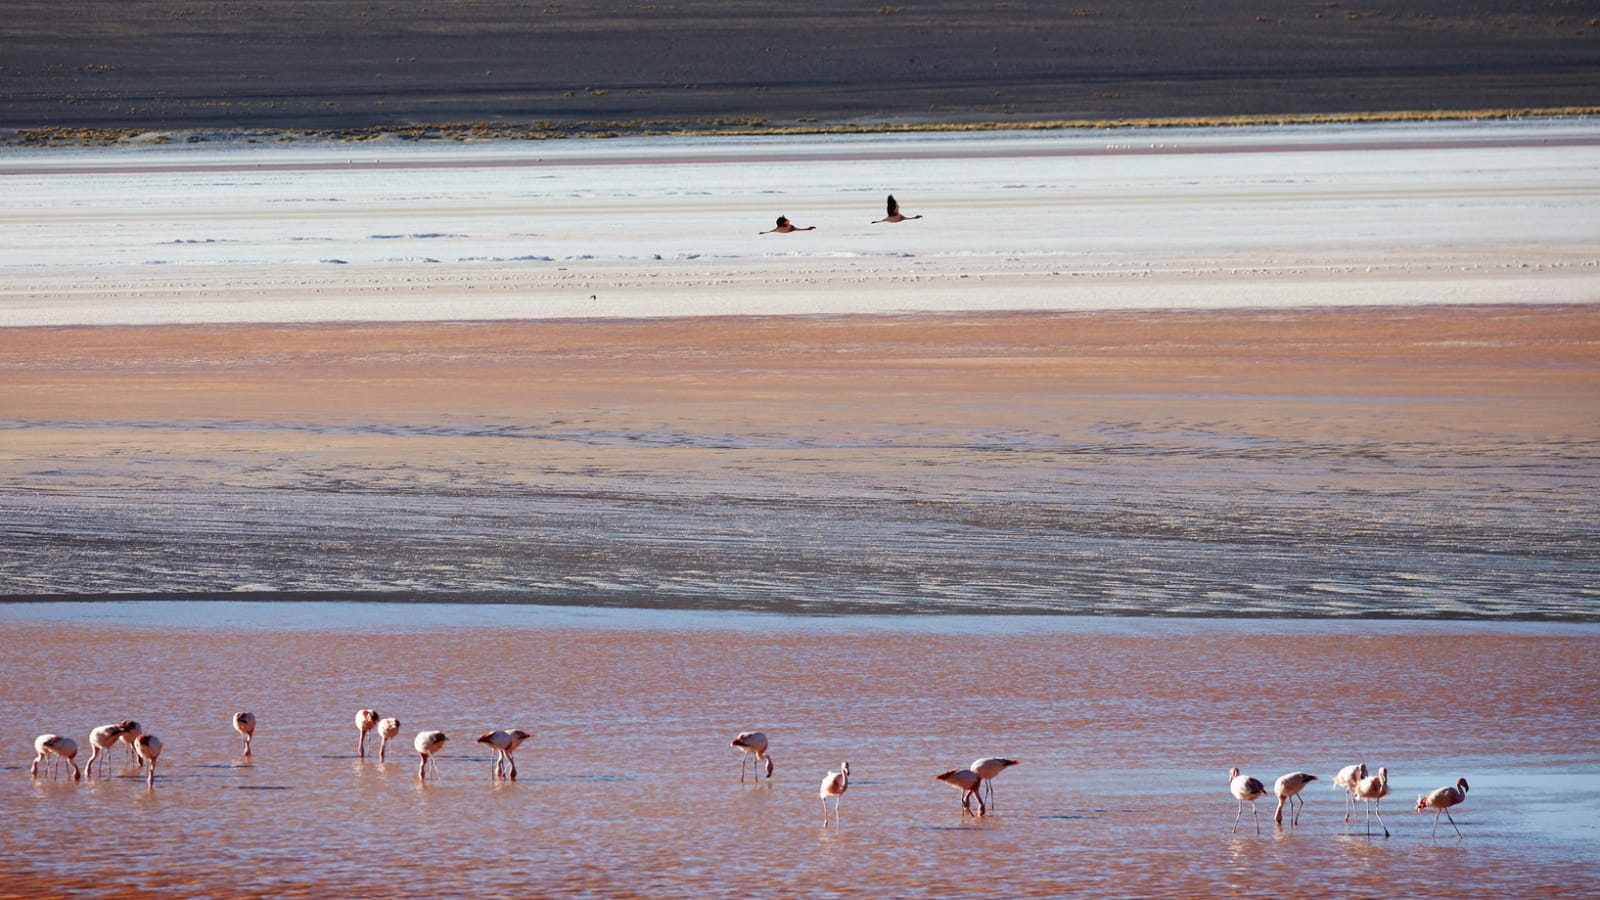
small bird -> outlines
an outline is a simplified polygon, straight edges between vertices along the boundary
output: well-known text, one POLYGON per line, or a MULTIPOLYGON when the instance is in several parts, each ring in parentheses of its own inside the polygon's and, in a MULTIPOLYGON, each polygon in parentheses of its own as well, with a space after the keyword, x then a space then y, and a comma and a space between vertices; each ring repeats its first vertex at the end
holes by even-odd
POLYGON ((995 808, 992 779, 1006 769, 1019 763, 1018 759, 996 758, 978 758, 968 768, 982 780, 987 791, 989 808, 995 808))
POLYGON ((251 757, 251 743, 256 724, 256 718, 253 713, 245 711, 235 713, 233 717, 233 728, 243 737, 243 757, 251 757))
POLYGON ((76 742, 70 738, 54 734, 42 734, 37 737, 34 743, 36 755, 30 768, 30 775, 36 779, 38 764, 45 760, 48 755, 66 760, 71 767, 74 781, 80 780, 82 774, 75 760, 78 748, 76 742))
POLYGON ((1463 777, 1458 779, 1455 785, 1439 788, 1425 795, 1419 795, 1415 811, 1420 814, 1431 808, 1435 813, 1435 821, 1432 834, 1436 836, 1438 815, 1443 812, 1460 838, 1462 835, 1449 812, 1450 808, 1465 801, 1469 786, 1467 780, 1463 777))
POLYGON ((1297 825, 1299 809, 1304 806, 1304 799, 1298 795, 1306 785, 1313 781, 1317 780, 1316 776, 1301 772, 1293 772, 1282 776, 1277 779, 1274 786, 1274 793, 1277 799, 1277 804, 1274 815, 1274 822, 1281 826, 1283 811, 1286 803, 1293 807, 1290 825, 1297 825), (1298 801, 1298 806, 1293 805, 1298 801))
POLYGON ((155 775, 156 762, 162 751, 162 742, 158 737, 152 734, 141 734, 134 743, 135 750, 138 755, 149 763, 147 775, 147 787, 153 788, 153 779, 155 775))
POLYGON ((1345 824, 1349 824, 1354 809, 1355 797, 1355 787, 1361 780, 1367 777, 1367 770, 1363 762, 1341 768, 1332 781, 1335 789, 1344 788, 1346 792, 1345 815, 1344 820, 1345 824))
POLYGON ((1232 767, 1229 773, 1229 788, 1232 795, 1239 801, 1233 833, 1236 833, 1245 803, 1249 802, 1258 835, 1260 832, 1256 812, 1255 801, 1266 793, 1264 785, 1256 778, 1242 775, 1237 767, 1232 767))
POLYGON ((431 759, 435 773, 437 773, 437 764, 433 757, 442 747, 448 739, 444 732, 436 730, 420 732, 414 739, 414 748, 420 755, 419 779, 426 780, 426 773, 431 759))
MULTIPOLYGON (((100 726, 92 730, 89 736, 91 748, 91 755, 84 767, 84 774, 90 777, 95 763, 103 753, 108 753, 120 740, 125 722, 100 726)), ((106 763, 101 762, 102 769, 106 763)))
POLYGON ((379 763, 385 762, 385 758, 387 743, 399 733, 401 726, 401 721, 393 717, 388 717, 379 721, 376 727, 381 739, 379 750, 379 763))
POLYGON ((517 747, 532 735, 517 728, 511 731, 498 730, 485 733, 477 738, 476 742, 486 745, 495 750, 493 777, 497 778, 502 775, 502 763, 509 767, 509 780, 516 781, 517 773, 513 755, 517 747))
POLYGON ((887 199, 887 214, 885 218, 873 221, 872 224, 884 223, 896 223, 921 218, 921 214, 907 217, 901 214, 899 204, 891 193, 887 199))
POLYGON ((120 739, 126 746, 138 769, 143 767, 144 759, 137 752, 137 740, 143 733, 141 724, 132 720, 124 720, 120 723, 122 727, 120 739))
POLYGON ((1356 798, 1366 802, 1369 815, 1366 817, 1368 835, 1370 836, 1370 815, 1375 811, 1386 838, 1391 835, 1381 817, 1381 799, 1389 794, 1388 774, 1386 767, 1380 767, 1377 775, 1361 779, 1356 785, 1354 792, 1356 798))
POLYGON ((953 769, 934 776, 935 779, 946 783, 963 791, 961 802, 964 815, 973 815, 970 808, 971 799, 976 799, 980 808, 976 817, 987 815, 983 798, 977 793, 984 780, 977 773, 970 769, 953 769))
POLYGON ((374 729, 380 720, 379 714, 374 709, 359 709, 355 716, 355 724, 359 731, 358 748, 358 757, 365 759, 365 743, 368 733, 374 729))
POLYGON ((828 800, 831 796, 834 800, 833 809, 833 818, 836 826, 839 820, 839 805, 843 795, 847 791, 850 771, 848 761, 844 761, 839 771, 830 771, 822 781, 819 791, 824 813, 824 827, 827 828, 828 816, 828 800))
POLYGON ((776 218, 776 224, 774 228, 766 231, 758 232, 758 234, 779 233, 790 233, 798 231, 806 231, 815 230, 815 226, 810 226, 800 227, 793 225, 787 217, 781 215, 776 218))
POLYGON ((766 777, 771 778, 775 766, 767 752, 769 744, 767 736, 761 732, 745 732, 737 735, 731 742, 731 746, 741 750, 741 783, 743 783, 747 764, 754 758, 757 765, 763 767, 766 777))

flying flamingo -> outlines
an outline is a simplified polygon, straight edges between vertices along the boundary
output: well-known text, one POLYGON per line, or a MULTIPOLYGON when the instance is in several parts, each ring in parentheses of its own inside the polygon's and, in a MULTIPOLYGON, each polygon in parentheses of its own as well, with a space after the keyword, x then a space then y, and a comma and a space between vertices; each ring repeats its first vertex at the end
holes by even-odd
POLYGON ((768 740, 763 732, 745 732, 737 735, 731 742, 731 746, 741 750, 741 782, 743 784, 746 766, 753 757, 757 765, 762 766, 768 779, 772 776, 774 767, 773 762, 767 754, 768 740))
POLYGON ((243 755, 247 758, 251 756, 251 743, 256 724, 256 717, 252 712, 242 711, 236 713, 233 717, 233 728, 243 737, 243 755))
POLYGON ((921 214, 908 217, 901 214, 899 205, 891 193, 887 200, 887 214, 885 218, 875 221, 871 224, 886 223, 896 223, 921 218, 921 214))
POLYGON ((74 781, 81 780, 81 772, 75 760, 78 748, 76 742, 70 738, 54 734, 42 734, 37 737, 34 743, 37 755, 30 767, 30 775, 36 778, 38 765, 49 755, 66 760, 71 767, 74 781))
POLYGON ((801 227, 793 225, 787 217, 781 215, 776 218, 776 224, 774 228, 766 231, 759 232, 758 234, 779 233, 790 233, 798 231, 806 231, 815 230, 815 226, 809 226, 801 227))
POLYGON ((1293 807, 1291 825, 1297 825, 1299 810, 1304 804, 1303 798, 1298 796, 1304 787, 1311 782, 1317 780, 1316 776, 1301 772, 1293 772, 1282 776, 1275 781, 1274 792, 1278 802, 1274 814, 1274 822, 1281 826, 1284 807, 1287 803, 1293 807), (1294 806, 1294 801, 1298 801, 1298 806, 1294 806))
POLYGON ((1366 802, 1369 815, 1366 819, 1368 836, 1370 836, 1370 815, 1375 810, 1379 822, 1383 829, 1386 838, 1391 835, 1381 817, 1381 799, 1389 794, 1388 774, 1386 767, 1380 767, 1377 775, 1361 779, 1356 785, 1354 793, 1357 798, 1366 802))
POLYGON ((1363 779, 1367 777, 1367 770, 1363 762, 1352 765, 1346 766, 1339 771, 1333 779, 1333 787, 1337 789, 1343 787, 1346 791, 1345 815, 1344 820, 1345 824, 1349 824, 1354 807, 1355 799, 1355 787, 1363 779))
POLYGON ((830 796, 834 799, 833 810, 833 817, 836 827, 839 820, 839 805, 843 795, 848 788, 849 772, 849 763, 844 761, 839 771, 830 771, 822 781, 819 791, 824 813, 824 827, 827 828, 828 816, 828 800, 830 796))
POLYGON ((387 743, 399 733, 401 726, 401 721, 393 717, 388 717, 379 721, 376 727, 381 739, 379 750, 379 762, 384 763, 387 743))
POLYGON ((359 709, 355 716, 355 724, 359 731, 358 748, 358 754, 360 758, 365 759, 365 742, 368 733, 376 727, 380 720, 379 714, 373 709, 359 709))
POLYGON ((125 720, 120 723, 122 728, 120 739, 126 745, 135 762, 137 768, 143 768, 144 758, 138 755, 136 746, 138 738, 142 735, 142 727, 138 722, 131 720, 125 720))
POLYGON ((970 769, 953 769, 934 776, 935 779, 946 783, 963 791, 961 801, 964 815, 971 815, 970 802, 975 798, 980 806, 976 817, 984 816, 986 811, 983 799, 978 792, 984 781, 978 774, 970 769))
POLYGON ((431 759, 435 773, 437 773, 437 762, 432 758, 442 747, 448 739, 444 732, 436 730, 420 732, 414 739, 414 747, 419 754, 421 761, 419 767, 419 779, 425 780, 427 769, 431 759))
POLYGON ((1259 822, 1256 815, 1255 801, 1266 793, 1264 785, 1256 778, 1242 775, 1237 767, 1232 767, 1229 773, 1229 789, 1233 796, 1239 801, 1233 833, 1236 833, 1245 803, 1249 802, 1258 835, 1259 833, 1259 822))
POLYGON ((968 768, 978 776, 986 788, 988 797, 988 805, 991 809, 995 806, 993 798, 993 778, 1011 766, 1018 764, 1020 760, 1003 758, 978 758, 968 768))
POLYGON ((91 731, 89 738, 91 749, 91 755, 84 767, 85 776, 91 775, 94 764, 103 753, 108 753, 120 740, 125 723, 116 723, 97 727, 91 731))
POLYGON ((507 732, 500 730, 485 733, 477 738, 475 742, 487 745, 496 751, 493 777, 500 777, 502 772, 502 762, 509 767, 509 779, 516 781, 517 772, 513 756, 514 752, 521 743, 531 737, 529 733, 518 729, 507 732))
POLYGON ((150 762, 147 774, 147 787, 153 788, 153 780, 155 773, 156 761, 162 751, 162 741, 153 734, 141 734, 135 741, 134 746, 136 753, 144 760, 150 762))
POLYGON ((1420 814, 1430 808, 1435 811, 1435 821, 1432 834, 1436 836, 1438 815, 1443 812, 1460 838, 1462 835, 1449 812, 1449 808, 1464 802, 1469 786, 1465 778, 1458 778, 1456 785, 1439 788, 1426 795, 1419 795, 1415 811, 1420 814))

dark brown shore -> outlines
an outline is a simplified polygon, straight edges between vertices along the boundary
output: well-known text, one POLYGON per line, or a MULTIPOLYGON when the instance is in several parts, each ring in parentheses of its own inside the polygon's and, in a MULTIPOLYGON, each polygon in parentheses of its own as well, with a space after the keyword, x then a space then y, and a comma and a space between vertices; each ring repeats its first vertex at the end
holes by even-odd
POLYGON ((738 128, 867 127, 1329 115, 1363 112, 1394 116, 1492 110, 1586 110, 1600 106, 1600 23, 1579 3, 1490 0, 1469 6, 1438 0, 1379 7, 1335 1, 1262 5, 1229 0, 1200 7, 1173 0, 1106 6, 1023 0, 984 2, 749 4, 687 0, 666 4, 491 1, 387 6, 320 0, 130 4, 99 0, 70 4, 26 0, 7 6, 6 55, 0 67, 0 132, 15 140, 124 136, 142 131, 237 129, 429 136, 453 122, 447 136, 544 136, 738 128))

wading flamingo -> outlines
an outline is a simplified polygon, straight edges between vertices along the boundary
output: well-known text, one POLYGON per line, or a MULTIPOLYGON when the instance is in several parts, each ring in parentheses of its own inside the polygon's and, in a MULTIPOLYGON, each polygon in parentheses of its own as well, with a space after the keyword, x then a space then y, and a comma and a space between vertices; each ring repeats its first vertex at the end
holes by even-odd
POLYGON ((251 743, 256 724, 256 717, 252 712, 242 711, 236 713, 233 717, 233 728, 243 737, 243 757, 251 757, 251 743))
POLYGON ((1019 763, 1018 759, 996 758, 979 758, 969 765, 969 770, 978 775, 982 781, 987 792, 988 808, 995 808, 993 793, 993 778, 1008 768, 1019 763))
POLYGON ((379 750, 379 762, 384 763, 387 743, 399 733, 401 726, 401 721, 393 717, 387 717, 379 721, 376 728, 381 738, 379 750))
POLYGON ((1367 832, 1370 837, 1370 818, 1375 811, 1386 838, 1391 835, 1381 817, 1381 799, 1389 794, 1389 781, 1386 767, 1380 767, 1377 775, 1361 779, 1354 789, 1355 796, 1367 803, 1367 832))
POLYGON ((756 764, 764 769, 766 777, 771 778, 774 767, 773 762, 767 754, 769 744, 767 736, 761 732, 745 732, 737 735, 731 742, 731 746, 741 750, 741 784, 744 780, 746 766, 753 758, 756 764))
POLYGON ((978 817, 985 816, 986 810, 983 799, 977 792, 984 781, 978 774, 970 769, 953 769, 934 776, 935 779, 946 783, 963 791, 961 802, 964 815, 973 815, 970 809, 971 800, 976 799, 979 805, 978 817))
POLYGON ((758 232, 758 234, 779 233, 790 233, 798 231, 806 231, 815 230, 815 226, 809 226, 801 227, 793 225, 787 217, 781 215, 776 218, 776 224, 774 228, 766 231, 758 232))
POLYGON ((123 720, 120 724, 122 728, 120 739, 126 746, 135 763, 137 768, 143 768, 144 758, 137 753, 137 740, 143 733, 141 724, 132 720, 123 720))
POLYGON ((152 734, 141 734, 135 741, 134 746, 136 753, 144 760, 148 761, 149 765, 147 773, 147 787, 153 788, 153 781, 155 774, 156 762, 162 751, 162 742, 158 737, 152 734))
MULTIPOLYGON (((125 723, 115 723, 97 727, 90 732, 89 739, 91 747, 91 755, 84 767, 84 772, 86 776, 92 775, 94 765, 101 755, 109 752, 120 740, 125 723)), ((101 762, 102 769, 106 763, 101 762)))
POLYGON ((358 746, 358 757, 365 759, 365 743, 368 733, 374 729, 380 720, 379 714, 373 709, 359 709, 355 716, 355 724, 359 731, 358 746))
POLYGON ((1455 785, 1442 787, 1424 795, 1419 795, 1415 812, 1422 813, 1429 809, 1433 809, 1435 813, 1435 821, 1432 834, 1436 836, 1438 815, 1443 812, 1460 838, 1462 835, 1449 812, 1450 808, 1465 801, 1469 786, 1465 777, 1458 779, 1455 785))
POLYGON ((1236 833, 1245 803, 1249 802, 1257 834, 1259 834, 1259 823, 1256 813, 1255 801, 1266 793, 1264 785, 1256 778, 1242 775, 1237 767, 1232 767, 1229 773, 1229 792, 1239 801, 1233 833, 1236 833))
POLYGON ((42 734, 37 737, 34 743, 36 755, 30 768, 30 775, 36 778, 38 765, 48 757, 55 757, 66 760, 71 767, 74 782, 80 780, 82 774, 75 760, 78 748, 76 742, 68 737, 52 734, 42 734))
POLYGON ((886 223, 896 223, 921 218, 921 214, 907 217, 901 214, 899 204, 891 193, 887 199, 887 214, 885 218, 875 221, 871 224, 886 223))
POLYGON ((493 777, 498 778, 502 773, 502 762, 509 768, 509 780, 516 781, 517 773, 513 755, 517 747, 532 735, 517 728, 511 731, 496 730, 479 736, 476 741, 495 750, 493 777))
POLYGON ((837 827, 839 820, 839 805, 843 795, 847 791, 849 782, 849 763, 844 761, 839 771, 830 771, 822 781, 819 791, 824 813, 824 828, 828 825, 828 798, 833 797, 833 820, 837 827))
POLYGON ((1363 762, 1352 765, 1346 766, 1337 773, 1333 780, 1334 789, 1344 788, 1346 793, 1344 823, 1349 824, 1354 810, 1355 798, 1355 787, 1361 780, 1367 777, 1367 770, 1363 762))
POLYGON ((432 761, 435 774, 437 774, 437 762, 432 758, 441 749, 448 739, 444 732, 436 730, 420 732, 414 739, 414 748, 420 755, 419 778, 425 780, 427 771, 430 761, 432 761))
POLYGON ((1282 776, 1277 779, 1274 786, 1274 793, 1277 799, 1277 804, 1274 815, 1274 822, 1281 826, 1283 810, 1286 804, 1292 806, 1291 825, 1297 825, 1299 810, 1304 804, 1304 799, 1298 796, 1305 786, 1311 782, 1317 780, 1316 776, 1301 772, 1293 772, 1282 776))

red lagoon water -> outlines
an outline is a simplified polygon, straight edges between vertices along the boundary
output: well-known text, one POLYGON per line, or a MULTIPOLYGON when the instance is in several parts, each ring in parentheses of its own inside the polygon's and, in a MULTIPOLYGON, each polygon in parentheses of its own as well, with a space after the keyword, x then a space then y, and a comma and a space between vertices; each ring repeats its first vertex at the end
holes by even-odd
POLYGON ((1600 631, 1592 626, 977 617, 812 618, 753 614, 639 613, 523 607, 201 603, 128 607, 115 604, 5 605, 0 617, 7 676, 0 685, 0 815, 5 820, 0 896, 63 895, 563 896, 1102 896, 1161 895, 1538 896, 1588 890, 1599 882, 1600 722, 1600 631), (91 727, 133 717, 166 743, 153 790, 121 755, 104 777, 28 776, 34 735, 59 731, 86 745, 91 727), (1227 792, 1227 768, 1236 765, 1267 782, 1294 769, 1317 774, 1298 827, 1275 828, 1263 801, 1259 832, 1227 792), (1379 811, 1392 836, 1345 824, 1332 774, 1353 761, 1389 767, 1393 793, 1379 811), (979 821, 961 816, 958 793, 932 776, 990 754, 1022 760, 996 780, 996 813, 979 821), (355 757, 354 711, 365 705, 403 720, 402 745, 385 764, 355 757), (1461 777, 1473 788, 1454 816, 1465 838, 1410 811, 1417 794, 1461 777), (478 733, 515 726, 535 735, 518 753, 519 781, 495 781, 478 733), (751 728, 768 733, 777 770, 772 780, 741 784, 732 735, 751 728), (818 783, 845 759, 853 772, 837 829, 823 828, 818 783), (428 728, 449 734, 436 779, 419 782, 410 738, 428 728), (253 758, 243 758, 229 718, 243 708, 259 716, 253 758))

